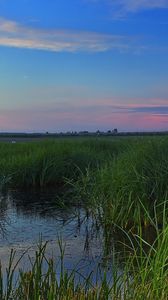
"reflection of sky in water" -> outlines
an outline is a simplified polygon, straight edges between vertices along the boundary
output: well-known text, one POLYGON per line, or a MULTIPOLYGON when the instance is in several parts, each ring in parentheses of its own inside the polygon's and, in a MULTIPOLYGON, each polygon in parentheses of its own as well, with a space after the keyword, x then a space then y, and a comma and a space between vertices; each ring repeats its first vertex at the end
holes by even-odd
MULTIPOLYGON (((31 247, 28 252, 32 259, 41 233, 43 241, 49 241, 47 249, 48 255, 53 257, 56 262, 59 260, 60 253, 58 243, 58 236, 62 238, 63 244, 65 247, 65 252, 64 261, 66 269, 73 269, 75 265, 83 275, 87 275, 94 269, 96 270, 99 263, 101 263, 101 258, 103 243, 103 237, 101 231, 96 231, 93 219, 89 216, 85 210, 74 207, 67 209, 56 208, 54 201, 55 197, 53 192, 29 193, 21 193, 14 191, 8 192, 8 194, 1 196, 1 211, 3 216, 2 229, 0 236, 0 256, 3 268, 5 268, 8 260, 11 248, 16 249, 16 259, 29 247, 31 247)), ((21 266, 27 268, 27 261, 26 256, 22 260, 21 266)))

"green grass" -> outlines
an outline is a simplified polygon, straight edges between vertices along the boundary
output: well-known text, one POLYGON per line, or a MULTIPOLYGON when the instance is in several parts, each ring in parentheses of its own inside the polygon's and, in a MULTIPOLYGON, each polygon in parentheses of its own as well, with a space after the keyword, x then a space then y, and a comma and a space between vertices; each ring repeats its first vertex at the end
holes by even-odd
POLYGON ((89 166, 93 168, 100 164, 102 164, 108 159, 119 153, 123 148, 123 144, 120 139, 112 140, 80 139, 62 140, 60 140, 43 142, 31 143, 10 144, 0 143, 0 176, 11 176, 10 185, 21 187, 21 186, 26 187, 42 187, 51 185, 58 186, 65 183, 65 178, 74 179, 80 174, 79 170, 83 172, 89 166))
MULTIPOLYGON (((106 271, 97 284, 93 283, 91 275, 83 279, 78 283, 76 280, 77 271, 75 268, 68 272, 64 267, 64 248, 61 242, 59 241, 60 248, 59 277, 57 275, 57 268, 52 258, 48 258, 46 254, 47 243, 40 242, 35 254, 35 258, 31 263, 29 270, 19 269, 19 274, 17 270, 22 257, 16 262, 14 249, 12 250, 9 260, 9 264, 6 270, 6 274, 3 274, 0 268, 0 299, 3 300, 41 300, 88 299, 98 299, 103 300, 114 299, 123 300, 121 299, 130 300, 134 299, 138 300, 147 299, 164 300, 168 299, 168 286, 167 282, 168 278, 168 225, 166 221, 163 231, 158 230, 154 242, 150 244, 142 238, 141 234, 131 237, 127 232, 123 231, 127 241, 124 245, 125 249, 128 249, 126 256, 126 260, 122 272, 118 272, 119 267, 121 271, 121 264, 116 258, 116 263, 113 267, 111 275, 112 281, 108 278, 106 271), (149 250, 145 251, 144 248, 147 244, 149 250), (136 240, 136 247, 134 241, 134 240, 136 240), (128 250, 130 255, 128 256, 128 250)), ((22 255, 28 255, 26 253, 22 255)))
POLYGON ((13 299, 36 299, 40 300, 53 299, 142 299, 168 299, 168 226, 167 222, 168 216, 167 210, 168 206, 168 137, 120 138, 101 138, 60 140, 35 143, 9 144, 0 143, 0 174, 1 188, 5 185, 9 187, 42 187, 49 186, 61 187, 63 195, 70 189, 72 199, 77 199, 88 208, 101 225, 104 231, 105 243, 105 256, 110 252, 111 237, 116 231, 121 240, 116 249, 123 251, 120 263, 124 262, 123 273, 119 275, 116 268, 112 275, 114 284, 109 284, 105 274, 100 284, 95 286, 89 277, 82 285, 75 283, 75 269, 69 274, 62 266, 61 273, 61 280, 57 279, 52 259, 46 258, 45 247, 41 245, 36 254, 36 259, 29 271, 20 270, 16 287, 14 283, 15 265, 12 264, 13 258, 12 252, 7 271, 8 280, 6 290, 3 284, 4 274, 0 273, 0 299, 4 300, 13 299), (149 228, 154 229, 152 240, 148 238, 149 228), (44 274, 42 266, 44 261, 47 265, 47 270, 44 274))
MULTIPOLYGON (((14 262, 15 258, 15 253, 12 249, 9 260, 9 264, 6 270, 6 284, 4 280, 5 277, 2 273, 2 269, 0 269, 0 300, 10 300, 8 299, 16 300, 36 300, 73 299, 108 299, 111 289, 106 279, 105 275, 100 284, 94 287, 89 274, 88 278, 83 278, 81 275, 81 283, 76 283, 76 275, 79 277, 79 274, 77 275, 77 270, 68 271, 64 269, 64 247, 59 239, 60 253, 60 262, 59 260, 60 269, 59 276, 56 275, 57 270, 54 263, 53 259, 46 256, 46 251, 47 243, 40 242, 37 249, 34 262, 31 261, 31 268, 27 271, 22 270, 24 269, 19 269, 19 273, 16 280, 15 272, 23 256, 16 262, 14 262), (45 266, 45 273, 44 270, 44 264, 45 266)), ((22 254, 26 256, 26 253, 22 254)))
POLYGON ((141 204, 142 202, 146 209, 154 218, 154 204, 158 205, 167 199, 168 189, 167 181, 168 169, 168 137, 153 137, 125 138, 111 137, 109 138, 93 138, 65 139, 32 143, 9 144, 1 143, 0 148, 1 157, 0 160, 0 180, 6 182, 7 186, 22 188, 32 187, 35 188, 53 186, 61 190, 61 197, 66 197, 80 200, 84 205, 89 205, 95 211, 99 211, 104 222, 109 223, 113 222, 127 228, 139 224, 139 222, 145 225, 149 224, 148 216, 142 210, 141 204))
POLYGON ((100 212, 99 217, 103 218, 103 222, 118 224, 126 228, 142 223, 145 227, 151 223, 149 218, 142 208, 141 202, 152 218, 154 218, 155 213, 154 206, 158 205, 158 217, 162 213, 162 209, 160 205, 163 201, 168 200, 168 184, 167 180, 168 170, 168 141, 167 137, 161 138, 154 137, 156 138, 146 138, 138 140, 134 140, 134 143, 124 151, 120 153, 112 159, 107 161, 102 165, 94 169, 92 168, 88 168, 86 173, 81 176, 74 184, 81 199, 85 199, 90 207, 96 211, 100 212))

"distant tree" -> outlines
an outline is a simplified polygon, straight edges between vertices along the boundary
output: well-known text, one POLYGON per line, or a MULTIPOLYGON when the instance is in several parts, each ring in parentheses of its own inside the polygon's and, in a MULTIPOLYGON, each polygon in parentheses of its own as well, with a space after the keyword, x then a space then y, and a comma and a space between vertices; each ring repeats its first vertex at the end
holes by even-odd
POLYGON ((116 134, 118 133, 118 131, 116 127, 114 130, 113 128, 113 133, 116 134))

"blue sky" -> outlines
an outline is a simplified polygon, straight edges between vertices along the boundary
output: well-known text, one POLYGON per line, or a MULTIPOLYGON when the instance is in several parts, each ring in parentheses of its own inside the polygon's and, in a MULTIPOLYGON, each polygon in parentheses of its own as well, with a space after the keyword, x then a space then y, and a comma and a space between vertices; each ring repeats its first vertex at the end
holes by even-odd
POLYGON ((168 0, 73 0, 69 1, 43 0, 0 0, 0 131, 48 131, 52 132, 78 130, 109 130, 117 127, 120 131, 151 130, 168 130, 168 8, 168 0))

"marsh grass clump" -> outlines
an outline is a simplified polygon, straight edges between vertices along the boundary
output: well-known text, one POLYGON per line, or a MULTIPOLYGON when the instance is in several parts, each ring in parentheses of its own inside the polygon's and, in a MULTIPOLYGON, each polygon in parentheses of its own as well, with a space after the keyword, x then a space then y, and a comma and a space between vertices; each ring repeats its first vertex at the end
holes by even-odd
POLYGON ((77 274, 79 278, 79 273, 77 269, 67 270, 64 267, 64 248, 59 240, 58 242, 60 247, 60 261, 56 264, 59 265, 58 271, 53 258, 48 258, 46 254, 47 242, 45 243, 40 242, 36 252, 34 262, 31 261, 31 267, 27 272, 22 269, 18 270, 19 264, 23 256, 27 253, 25 252, 16 263, 15 260, 15 251, 12 249, 9 260, 9 264, 6 270, 6 282, 4 281, 5 277, 2 272, 2 268, 0 268, 0 299, 3 300, 32 300, 36 299, 41 300, 47 300, 82 299, 109 299, 111 289, 105 275, 103 276, 101 285, 94 285, 91 279, 91 274, 85 279, 81 274, 81 281, 77 282, 76 279, 77 274))
MULTIPOLYGON (((104 271, 100 280, 96 282, 93 282, 91 274, 86 279, 81 275, 82 280, 79 280, 79 273, 77 269, 67 270, 64 267, 64 254, 65 249, 60 240, 58 242, 60 246, 60 262, 56 264, 52 258, 48 258, 46 253, 47 243, 40 242, 36 251, 34 261, 30 260, 30 267, 28 270, 20 269, 19 264, 22 257, 17 261, 15 261, 15 251, 12 250, 9 260, 9 264, 6 270, 6 277, 0 267, 0 299, 5 300, 28 300, 32 300, 36 299, 41 300, 88 299, 93 299, 107 300, 111 299, 126 300, 135 299, 139 300, 144 299, 149 299, 164 300, 168 298, 168 287, 167 283, 168 277, 168 250, 167 246, 168 240, 168 225, 166 221, 163 229, 156 228, 157 235, 152 243, 144 239, 141 233, 142 227, 138 234, 130 235, 130 233, 120 228, 125 237, 125 241, 123 245, 124 250, 120 254, 125 261, 123 265, 119 259, 118 253, 109 280, 109 275, 104 271), (78 281, 75 279, 78 274, 78 281)), ((113 253, 113 258, 115 257, 115 253, 113 253)), ((22 255, 27 255, 26 252, 22 255)))
POLYGON ((88 166, 94 169, 98 165, 103 164, 106 160, 122 151, 123 147, 121 140, 115 140, 79 139, 56 140, 52 140, 40 142, 13 144, 1 143, 0 146, 1 157, 0 164, 0 176, 11 176, 10 184, 11 186, 20 187, 33 187, 56 186, 64 185, 66 181, 65 179, 76 179, 80 174, 79 170, 85 172, 88 166))
POLYGON ((167 140, 159 140, 150 140, 131 148, 128 152, 126 152, 119 158, 114 166, 113 179, 113 186, 114 194, 117 193, 124 198, 128 198, 132 192, 132 198, 137 199, 138 197, 142 201, 146 201, 149 205, 154 203, 154 201, 159 200, 163 201, 167 195, 168 188, 167 187, 167 182, 166 178, 168 173, 168 158, 167 147, 168 145, 167 140))
POLYGON ((168 199, 168 185, 167 181, 168 169, 168 154, 167 150, 168 146, 168 139, 164 137, 165 138, 145 138, 138 141, 136 139, 131 146, 127 147, 125 151, 120 153, 112 159, 105 161, 104 165, 100 165, 95 169, 88 168, 87 173, 83 174, 75 184, 81 198, 86 200, 90 207, 103 212, 103 216, 104 222, 117 223, 124 227, 131 227, 140 223, 146 226, 150 221, 142 208, 141 202, 147 211, 154 217, 154 209, 155 203, 159 204, 168 199))
POLYGON ((63 195, 69 195, 73 199, 79 199, 83 206, 89 209, 104 233, 104 258, 114 255, 116 263, 111 275, 112 281, 108 280, 106 271, 99 282, 93 283, 91 275, 81 281, 76 281, 77 270, 65 270, 64 265, 64 248, 60 242, 60 260, 59 277, 55 265, 54 260, 47 257, 46 252, 47 244, 40 243, 35 255, 35 260, 31 261, 29 270, 19 269, 20 259, 15 263, 15 254, 13 250, 9 259, 9 264, 5 275, 0 268, 0 300, 24 300, 85 299, 98 299, 102 300, 115 299, 137 300, 148 299, 164 300, 168 298, 168 225, 167 221, 168 213, 168 185, 167 181, 168 169, 168 137, 146 137, 145 138, 121 139, 87 139, 50 141, 37 143, 9 144, 0 144, 1 157, 0 164, 0 175, 2 186, 6 185, 14 187, 28 187, 40 188, 48 186, 61 187, 63 195), (115 244, 113 239, 115 232, 118 237, 119 242, 115 244))
POLYGON ((10 178, 8 185, 17 188, 32 188, 55 187, 63 192, 61 194, 74 199, 80 199, 80 202, 103 213, 103 219, 107 222, 114 222, 125 227, 130 227, 141 222, 146 225, 149 221, 142 210, 141 201, 149 213, 154 215, 153 207, 155 202, 158 204, 167 199, 168 189, 167 183, 168 165, 168 141, 167 137, 146 137, 142 138, 101 138, 79 139, 66 139, 45 141, 36 143, 4 144, 0 144, 1 157, 0 164, 0 176, 3 178, 10 178))

